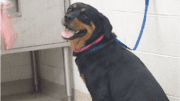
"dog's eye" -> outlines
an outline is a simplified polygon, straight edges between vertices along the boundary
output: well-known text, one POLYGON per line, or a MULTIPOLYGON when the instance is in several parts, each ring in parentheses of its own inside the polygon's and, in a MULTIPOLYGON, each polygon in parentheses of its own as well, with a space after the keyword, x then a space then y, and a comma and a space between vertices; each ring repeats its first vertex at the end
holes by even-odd
POLYGON ((84 14, 83 16, 86 20, 87 19, 87 15, 84 14))
POLYGON ((71 9, 71 8, 67 10, 69 11, 73 10, 71 9))
POLYGON ((69 12, 70 12, 74 9, 70 8, 66 11, 69 12))

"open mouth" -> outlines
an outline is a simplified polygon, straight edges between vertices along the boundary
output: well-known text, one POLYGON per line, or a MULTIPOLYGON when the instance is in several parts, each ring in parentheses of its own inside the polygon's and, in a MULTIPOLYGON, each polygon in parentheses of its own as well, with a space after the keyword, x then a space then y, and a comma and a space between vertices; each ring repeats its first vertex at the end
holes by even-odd
POLYGON ((85 35, 87 31, 86 29, 77 31, 73 31, 68 29, 62 31, 62 36, 64 39, 73 40, 73 39, 81 37, 85 35))
POLYGON ((76 38, 78 38, 84 36, 87 32, 87 30, 85 29, 78 30, 74 30, 73 27, 72 23, 63 23, 63 24, 66 28, 66 29, 62 31, 62 37, 65 39, 72 40, 76 38))

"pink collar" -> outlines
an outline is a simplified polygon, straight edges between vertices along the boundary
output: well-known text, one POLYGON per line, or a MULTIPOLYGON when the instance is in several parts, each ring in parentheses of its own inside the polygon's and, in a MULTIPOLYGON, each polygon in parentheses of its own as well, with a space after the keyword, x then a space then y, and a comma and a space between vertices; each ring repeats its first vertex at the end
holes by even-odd
POLYGON ((83 47, 79 50, 72 50, 76 53, 78 53, 88 49, 89 47, 99 42, 103 39, 104 35, 103 35, 101 36, 97 39, 97 40, 90 44, 84 47, 83 47))

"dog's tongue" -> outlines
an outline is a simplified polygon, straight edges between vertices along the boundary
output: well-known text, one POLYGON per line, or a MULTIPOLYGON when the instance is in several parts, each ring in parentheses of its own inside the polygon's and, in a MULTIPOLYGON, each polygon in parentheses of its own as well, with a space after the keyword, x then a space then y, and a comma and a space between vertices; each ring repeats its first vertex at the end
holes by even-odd
POLYGON ((62 37, 67 38, 69 38, 73 36, 75 34, 73 32, 64 30, 62 32, 62 37))

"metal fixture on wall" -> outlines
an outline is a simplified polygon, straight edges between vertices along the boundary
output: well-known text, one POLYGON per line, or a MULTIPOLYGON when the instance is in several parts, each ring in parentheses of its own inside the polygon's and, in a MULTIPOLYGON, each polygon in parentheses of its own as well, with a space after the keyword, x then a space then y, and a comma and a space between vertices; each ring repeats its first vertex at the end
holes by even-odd
MULTIPOLYGON (((11 3, 9 4, 10 6, 7 10, 9 13, 10 14, 14 16, 15 17, 21 17, 22 15, 21 8, 21 4, 20 0, 7 0, 11 3)), ((10 16, 9 14, 8 16, 10 16)))

